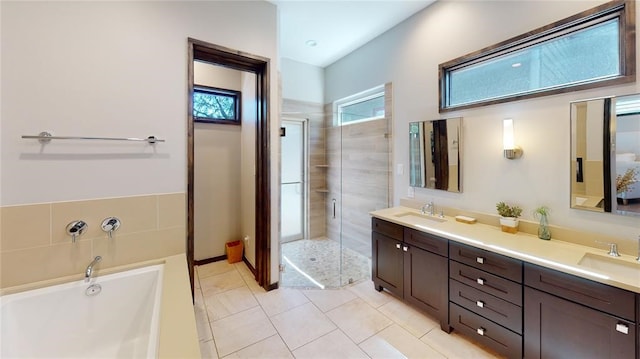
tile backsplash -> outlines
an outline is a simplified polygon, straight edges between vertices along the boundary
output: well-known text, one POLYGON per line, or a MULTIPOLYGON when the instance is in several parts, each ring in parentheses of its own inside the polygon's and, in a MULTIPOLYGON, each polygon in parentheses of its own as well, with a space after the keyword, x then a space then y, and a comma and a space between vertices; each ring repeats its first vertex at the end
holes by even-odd
POLYGON ((7 287, 76 274, 80 279, 88 263, 97 255, 104 257, 97 269, 105 268, 184 253, 186 246, 186 205, 185 192, 137 196, 0 207, 0 287, 7 287), (74 244, 66 233, 66 226, 74 220, 84 220, 89 226, 74 244), (122 223, 111 239, 101 228, 102 220, 111 216, 119 218, 122 223))

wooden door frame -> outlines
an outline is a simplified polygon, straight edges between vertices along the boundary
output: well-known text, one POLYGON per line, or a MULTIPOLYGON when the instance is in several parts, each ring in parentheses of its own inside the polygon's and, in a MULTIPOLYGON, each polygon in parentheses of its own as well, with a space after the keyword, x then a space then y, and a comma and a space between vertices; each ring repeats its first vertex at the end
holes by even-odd
POLYGON ((186 249, 192 293, 194 289, 194 139, 193 105, 194 75, 194 60, 202 61, 232 69, 254 73, 257 80, 257 102, 256 148, 255 217, 255 278, 259 285, 266 289, 270 288, 271 242, 271 192, 270 169, 270 116, 269 112, 270 90, 270 59, 198 40, 188 37, 188 79, 187 138, 187 234, 186 249))

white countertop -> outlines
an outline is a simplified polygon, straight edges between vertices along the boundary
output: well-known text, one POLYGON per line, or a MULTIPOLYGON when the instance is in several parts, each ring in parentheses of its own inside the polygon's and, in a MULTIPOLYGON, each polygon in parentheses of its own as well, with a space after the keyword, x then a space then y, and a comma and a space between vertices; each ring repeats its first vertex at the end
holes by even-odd
POLYGON ((634 257, 627 255, 615 258, 607 256, 606 250, 555 240, 541 240, 537 236, 520 232, 513 234, 502 232, 499 227, 480 223, 468 224, 457 222, 454 217, 445 216, 445 222, 439 222, 435 220, 425 219, 418 221, 412 220, 411 216, 398 216, 403 214, 412 213, 420 216, 420 211, 407 207, 400 206, 370 212, 371 216, 424 232, 433 234, 457 242, 466 244, 510 257, 598 282, 635 292, 640 294, 640 263, 636 261, 634 257), (604 268, 596 269, 592 267, 579 264, 586 255, 590 258, 600 259, 615 266, 619 265, 625 269, 626 275, 620 274, 615 271, 604 268))

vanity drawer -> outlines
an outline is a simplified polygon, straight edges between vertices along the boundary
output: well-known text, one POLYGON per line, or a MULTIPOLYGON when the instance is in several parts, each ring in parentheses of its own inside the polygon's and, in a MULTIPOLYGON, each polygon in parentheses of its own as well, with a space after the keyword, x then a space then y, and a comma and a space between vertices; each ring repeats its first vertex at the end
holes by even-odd
POLYGON ((450 303, 450 326, 461 333, 485 345, 510 358, 522 358, 522 336, 507 329, 453 303, 450 303))
POLYGON ((488 251, 454 242, 450 242, 450 258, 457 261, 483 270, 490 273, 495 274, 513 281, 521 283, 522 279, 523 266, 521 261, 488 251))
POLYGON ((531 264, 525 263, 525 284, 530 287, 576 302, 589 307, 633 321, 635 320, 635 294, 631 292, 579 277, 531 264))
POLYGON ((449 297, 451 301, 463 307, 497 323, 517 333, 522 334, 522 309, 521 307, 461 283, 455 280, 449 280, 449 297))
POLYGON ((388 237, 401 241, 403 241, 403 231, 404 227, 400 225, 379 219, 374 217, 372 220, 372 231, 374 231, 385 235, 388 237))
POLYGON ((446 257, 448 256, 448 240, 440 237, 408 228, 404 228, 404 239, 405 243, 409 244, 424 250, 446 257))
POLYGON ((522 305, 522 285, 503 278, 463 264, 453 261, 449 261, 450 277, 451 278, 484 292, 505 300, 520 306, 522 305))

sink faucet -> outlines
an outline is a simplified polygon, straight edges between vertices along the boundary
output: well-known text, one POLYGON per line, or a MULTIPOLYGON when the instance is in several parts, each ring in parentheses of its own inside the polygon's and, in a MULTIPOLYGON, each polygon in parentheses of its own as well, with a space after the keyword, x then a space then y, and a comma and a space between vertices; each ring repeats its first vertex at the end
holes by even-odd
POLYGON ((435 211, 435 206, 433 202, 434 201, 431 201, 427 203, 421 208, 421 213, 424 214, 430 214, 428 215, 433 216, 435 211), (428 209, 428 213, 427 212, 428 209))
POLYGON ((640 234, 638 237, 638 258, 637 256, 636 261, 640 262, 640 234))
POLYGON ((600 244, 609 246, 609 250, 607 254, 610 256, 615 257, 619 257, 621 256, 618 251, 617 245, 616 243, 612 243, 600 241, 596 240, 595 242, 600 244))
POLYGON ((85 282, 89 282, 92 277, 94 268, 101 260, 102 259, 101 256, 96 256, 93 260, 87 267, 85 273, 85 282))

